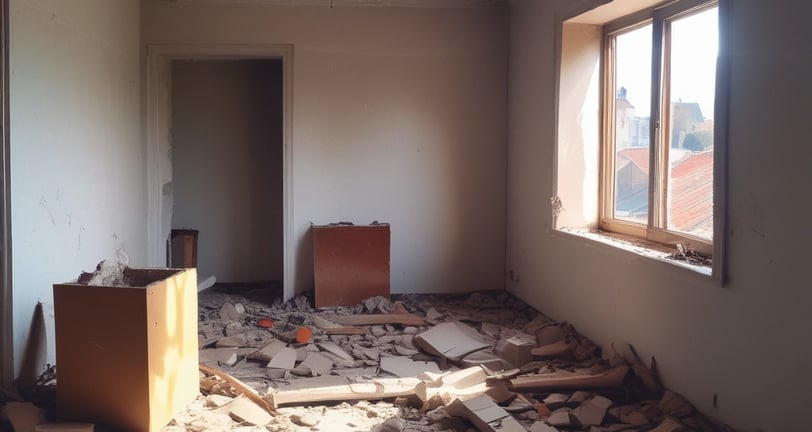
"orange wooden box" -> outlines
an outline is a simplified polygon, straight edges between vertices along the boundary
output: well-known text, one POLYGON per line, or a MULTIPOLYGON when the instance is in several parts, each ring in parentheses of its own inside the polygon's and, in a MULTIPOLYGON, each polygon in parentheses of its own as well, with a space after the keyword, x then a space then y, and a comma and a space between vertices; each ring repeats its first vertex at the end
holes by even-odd
POLYGON ((369 297, 377 296, 390 297, 390 228, 388 224, 358 226, 354 225, 330 225, 313 227, 315 300, 316 307, 343 305, 354 305, 369 297))
POLYGON ((187 406, 199 394, 197 315, 197 279, 195 269, 127 269, 125 274, 132 279, 134 287, 91 286, 73 283, 53 285, 56 339, 57 385, 57 407, 60 417, 69 420, 89 421, 127 431, 158 432, 178 412, 187 406))

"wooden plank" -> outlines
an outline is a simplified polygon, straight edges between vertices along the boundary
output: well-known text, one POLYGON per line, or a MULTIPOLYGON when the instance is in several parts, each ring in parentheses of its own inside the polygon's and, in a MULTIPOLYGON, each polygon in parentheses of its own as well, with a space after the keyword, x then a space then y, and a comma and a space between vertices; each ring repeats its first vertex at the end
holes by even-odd
POLYGON ((509 388, 514 391, 541 391, 564 390, 577 390, 591 388, 615 388, 623 386, 624 381, 630 370, 629 366, 621 366, 601 373, 593 374, 587 372, 563 373, 534 375, 530 375, 516 378, 509 380, 509 388))
POLYGON ((374 325, 396 324, 412 326, 425 326, 426 324, 422 317, 411 314, 359 314, 357 315, 322 315, 321 317, 343 326, 374 325))
POLYGON ((553 357, 560 357, 568 354, 577 347, 577 342, 562 340, 557 342, 532 349, 531 354, 536 357, 546 358, 553 357))
MULTIPOLYGON (((348 382, 344 384, 335 384, 324 386, 302 387, 303 383, 297 383, 296 388, 289 390, 280 390, 270 393, 266 396, 271 401, 274 407, 290 404, 335 401, 374 400, 384 399, 415 394, 415 389, 422 381, 417 378, 386 378, 360 382, 348 382)), ((309 381, 316 384, 320 381, 309 381)))
POLYGON ((322 329, 326 334, 331 335, 365 335, 368 333, 367 329, 362 327, 346 326, 340 326, 336 327, 331 327, 322 329))
POLYGON ((268 402, 254 389, 241 381, 226 373, 204 365, 199 365, 199 369, 206 374, 216 376, 222 379, 228 383, 240 394, 244 394, 249 399, 274 416, 276 415, 273 405, 268 402))

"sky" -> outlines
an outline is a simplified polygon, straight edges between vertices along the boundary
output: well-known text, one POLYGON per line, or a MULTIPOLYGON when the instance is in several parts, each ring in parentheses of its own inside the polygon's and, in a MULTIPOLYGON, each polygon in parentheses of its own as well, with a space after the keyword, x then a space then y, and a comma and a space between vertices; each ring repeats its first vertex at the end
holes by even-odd
MULTIPOLYGON (((715 82, 715 66, 718 47, 717 24, 717 8, 713 8, 672 22, 672 41, 671 102, 698 102, 705 118, 712 119, 715 82)), ((645 117, 650 114, 651 25, 646 26, 617 36, 617 88, 623 87, 627 88, 627 99, 635 108, 635 115, 645 117)))

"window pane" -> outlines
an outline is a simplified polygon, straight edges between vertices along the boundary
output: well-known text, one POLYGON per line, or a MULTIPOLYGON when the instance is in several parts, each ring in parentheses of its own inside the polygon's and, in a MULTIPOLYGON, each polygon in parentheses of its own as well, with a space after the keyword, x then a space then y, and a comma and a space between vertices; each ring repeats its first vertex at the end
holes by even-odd
POLYGON ((649 161, 649 134, 651 95, 651 77, 652 25, 646 26, 615 36, 615 79, 614 86, 616 90, 614 139, 615 145, 615 163, 614 218, 646 224, 648 219, 649 161))
POLYGON ((713 8, 671 22, 671 36, 670 93, 669 172, 667 199, 667 229, 691 234, 711 240, 713 232, 713 124, 717 46, 718 37, 717 9, 713 8))

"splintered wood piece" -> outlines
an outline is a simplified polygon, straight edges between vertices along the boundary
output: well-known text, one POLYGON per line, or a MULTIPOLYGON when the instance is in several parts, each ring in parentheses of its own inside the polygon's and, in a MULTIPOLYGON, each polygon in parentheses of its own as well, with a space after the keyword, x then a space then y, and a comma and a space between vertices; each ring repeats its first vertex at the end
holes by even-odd
POLYGON ((359 314, 357 315, 322 315, 323 318, 343 326, 373 325, 396 324, 412 326, 425 326, 425 321, 421 317, 411 314, 359 314))
POLYGON ((614 388, 621 387, 630 370, 628 366, 620 366, 604 372, 595 374, 591 373, 571 373, 531 375, 516 378, 509 381, 509 386, 511 390, 517 391, 521 390, 528 391, 574 390, 592 388, 614 388))
POLYGON ((576 348, 578 344, 573 341, 560 340, 560 341, 550 344, 538 347, 531 350, 531 354, 536 357, 548 358, 551 357, 558 357, 566 355, 576 348))
POLYGON ((414 394, 416 388, 422 381, 416 378, 387 378, 361 382, 349 382, 343 377, 320 377, 316 378, 296 380, 294 388, 287 390, 279 390, 268 394, 268 398, 272 401, 274 407, 288 404, 335 401, 376 400, 406 396, 414 394))
POLYGON ((275 417, 276 413, 273 406, 260 396, 256 390, 234 377, 226 373, 204 365, 199 365, 199 369, 206 374, 216 376, 222 379, 232 386, 240 394, 244 394, 249 399, 275 417))
POLYGON ((367 329, 362 327, 346 326, 341 326, 337 327, 331 327, 322 329, 326 334, 331 335, 363 335, 367 334, 367 329))

